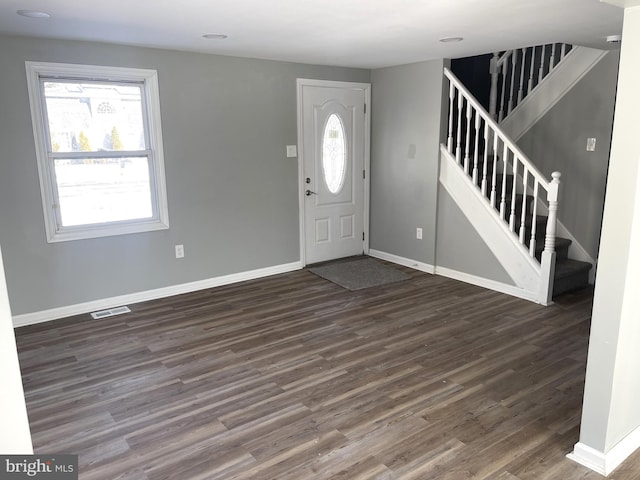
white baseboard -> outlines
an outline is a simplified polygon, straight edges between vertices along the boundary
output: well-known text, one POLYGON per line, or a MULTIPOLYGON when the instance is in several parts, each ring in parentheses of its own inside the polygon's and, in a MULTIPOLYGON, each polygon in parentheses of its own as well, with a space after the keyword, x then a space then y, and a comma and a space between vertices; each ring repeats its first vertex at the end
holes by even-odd
POLYGON ((602 475, 607 476, 611 473, 627 458, 636 450, 640 447, 640 427, 638 427, 619 442, 610 450, 606 454, 586 445, 582 443, 577 443, 574 447, 574 451, 566 456, 568 458, 602 475))
POLYGON ((574 451, 566 456, 568 458, 602 475, 606 476, 607 474, 605 468, 605 455, 601 452, 581 443, 577 443, 574 447, 574 451))
POLYGON ((538 294, 535 292, 530 292, 513 285, 506 284, 492 280, 440 266, 435 266, 435 274, 464 282, 502 293, 534 302, 539 304, 538 294))
POLYGON ((302 263, 298 261, 291 263, 231 274, 182 284, 108 298, 35 312, 13 316, 14 327, 20 327, 91 312, 128 304, 152 300, 240 282, 298 270, 302 268, 302 263))
POLYGON ((423 263, 410 259, 370 248, 369 253, 370 256, 408 267, 428 273, 438 275, 468 283, 495 291, 538 303, 537 293, 533 292, 528 292, 516 286, 510 285, 465 273, 444 267, 431 265, 423 263))
POLYGON ((416 261, 411 259, 380 251, 373 249, 369 249, 368 253, 370 256, 408 267, 431 274, 435 273, 435 267, 432 265, 416 261))

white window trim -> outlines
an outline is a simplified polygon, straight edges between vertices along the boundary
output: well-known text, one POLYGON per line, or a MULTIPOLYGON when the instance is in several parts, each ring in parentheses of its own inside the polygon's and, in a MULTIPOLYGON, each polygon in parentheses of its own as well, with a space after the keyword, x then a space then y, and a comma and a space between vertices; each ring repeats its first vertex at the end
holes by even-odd
POLYGON ((162 137, 158 80, 156 70, 87 65, 34 62, 26 61, 27 81, 39 176, 46 232, 48 243, 169 229, 169 224, 162 137), (44 98, 40 85, 40 77, 51 77, 111 81, 129 81, 144 82, 143 94, 145 98, 149 144, 152 153, 151 182, 154 217, 149 219, 107 223, 59 228, 54 209, 54 187, 47 146, 46 130, 43 104, 44 98))

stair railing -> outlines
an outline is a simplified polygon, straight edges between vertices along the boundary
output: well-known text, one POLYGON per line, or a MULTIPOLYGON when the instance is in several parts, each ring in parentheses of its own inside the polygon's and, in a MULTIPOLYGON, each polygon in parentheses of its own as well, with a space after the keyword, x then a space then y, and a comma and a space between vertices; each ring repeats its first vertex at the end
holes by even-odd
POLYGON ((549 44, 505 51, 501 54, 494 53, 490 66, 491 82, 490 105, 489 111, 493 119, 502 122, 566 57, 572 51, 572 45, 560 43, 549 44))
POLYGON ((560 172, 553 172, 551 181, 547 180, 523 152, 514 144, 491 116, 470 93, 450 70, 445 68, 444 73, 449 81, 449 108, 447 142, 447 149, 485 199, 532 258, 536 260, 536 239, 539 235, 538 228, 545 228, 544 243, 541 259, 541 280, 547 284, 541 287, 541 296, 550 302, 555 264, 555 243, 560 172), (545 193, 548 204, 548 215, 546 225, 537 225, 538 198, 545 193), (510 186, 509 178, 513 179, 510 186))

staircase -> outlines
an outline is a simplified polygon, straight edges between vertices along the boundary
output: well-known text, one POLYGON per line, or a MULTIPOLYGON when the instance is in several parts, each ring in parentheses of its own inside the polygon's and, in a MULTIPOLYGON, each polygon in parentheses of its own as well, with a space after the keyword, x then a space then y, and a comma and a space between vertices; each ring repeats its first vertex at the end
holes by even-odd
POLYGON ((569 258, 570 239, 556 236, 558 196, 561 174, 555 171, 550 180, 543 176, 498 123, 501 116, 504 121, 520 105, 525 104, 526 96, 544 84, 546 77, 577 49, 562 45, 550 45, 508 52, 502 58, 495 56, 492 65, 491 113, 487 112, 451 72, 445 68, 445 76, 449 81, 449 110, 447 144, 441 146, 441 168, 440 181, 455 200, 522 293, 522 297, 545 305, 550 304, 553 296, 587 286, 592 264, 569 258))
MULTIPOLYGON (((555 268, 553 278, 553 284, 552 297, 586 287, 589 283, 589 274, 592 267, 591 263, 576 260, 569 258, 569 249, 573 240, 555 235, 555 268)), ((548 214, 539 214, 533 215, 534 198, 533 194, 528 194, 523 198, 523 193, 516 193, 515 208, 515 231, 519 231, 521 226, 521 219, 525 217, 525 231, 534 232, 534 256, 540 263, 545 244, 545 230, 548 223, 548 214), (525 208, 525 216, 521 214, 525 208)), ((512 191, 515 179, 512 174, 506 174, 506 191, 512 191)), ((503 176, 497 175, 497 191, 501 193, 502 189, 503 176)), ((512 199, 506 198, 506 210, 511 211, 512 199)), ((531 237, 525 237, 525 246, 530 249, 532 241, 531 237)), ((486 199, 491 200, 488 194, 486 199)))

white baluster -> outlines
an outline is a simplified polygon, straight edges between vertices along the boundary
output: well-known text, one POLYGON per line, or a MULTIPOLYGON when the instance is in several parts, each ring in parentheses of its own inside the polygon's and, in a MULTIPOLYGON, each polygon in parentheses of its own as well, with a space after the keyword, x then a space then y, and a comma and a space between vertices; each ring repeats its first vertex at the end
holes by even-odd
POLYGON ((533 199, 532 220, 531 233, 529 249, 530 256, 533 258, 535 257, 536 244, 537 210, 539 184, 538 180, 534 176, 534 186, 533 193, 534 201, 533 199))
POLYGON ((515 86, 516 66, 516 62, 517 50, 514 50, 511 56, 511 64, 512 66, 511 71, 510 88, 509 92, 508 113, 509 115, 512 111, 514 106, 515 86))
POLYGON ((496 195, 497 197, 496 190, 497 177, 498 147, 498 136, 493 131, 493 158, 492 179, 491 196, 490 201, 492 208, 496 208, 496 195))
POLYGON ((478 186, 478 162, 479 148, 480 126, 480 115, 478 111, 476 111, 475 120, 475 134, 474 157, 474 162, 472 174, 472 180, 474 185, 478 186))
POLYGON ((516 198, 517 190, 516 186, 517 178, 518 162, 518 158, 514 152, 513 157, 513 181, 511 193, 511 208, 509 220, 509 227, 512 232, 515 232, 515 226, 516 198))
POLYGON ((461 147, 462 121, 462 114, 464 99, 462 96, 461 92, 458 92, 457 106, 458 110, 457 132, 456 137, 456 160, 458 164, 461 164, 461 147))
POLYGON ((522 47, 521 53, 522 51, 522 56, 520 64, 520 78, 518 96, 518 104, 520 104, 523 98, 524 91, 523 90, 524 86, 524 82, 526 53, 526 49, 522 47))
POLYGON ((567 44, 563 43, 561 47, 561 60, 566 56, 567 50, 567 44))
POLYGON ((497 120, 497 112, 498 90, 498 79, 499 75, 498 66, 499 53, 494 53, 490 63, 491 86, 489 104, 489 112, 492 119, 497 120))
POLYGON ((542 45, 542 50, 540 63, 539 74, 538 82, 539 84, 542 80, 544 76, 544 68, 546 52, 546 45, 542 45))
POLYGON ((535 65, 536 47, 532 47, 531 50, 531 57, 529 73, 528 88, 528 94, 533 89, 534 73, 535 69, 535 65))
POLYGON ((484 198, 487 194, 487 176, 488 162, 489 140, 490 142, 489 135, 489 125, 485 120, 484 127, 484 143, 483 168, 483 173, 481 187, 481 191, 484 198))
POLYGON ((466 107, 466 135, 465 144, 464 167, 465 174, 469 174, 469 170, 471 142, 470 143, 471 129, 472 108, 471 103, 467 102, 466 107))
POLYGON ((501 194, 500 211, 500 215, 503 220, 507 219, 506 218, 506 195, 507 181, 508 159, 508 148, 506 144, 504 144, 503 153, 503 170, 501 194))
POLYGON ((455 89, 454 83, 450 82, 449 97, 450 102, 449 109, 449 122, 448 129, 447 150, 453 155, 453 119, 455 114, 454 111, 455 89))
POLYGON ((528 178, 528 170, 524 164, 523 165, 524 172, 523 179, 523 192, 522 209, 520 223, 519 235, 519 239, 521 244, 525 244, 526 226, 527 205, 527 201, 528 195, 527 196, 528 178))
POLYGON ((552 50, 551 54, 549 71, 550 71, 555 67, 556 53, 557 46, 554 42, 554 44, 552 44, 552 50))
POLYGON ((504 117, 505 106, 504 105, 505 101, 505 97, 507 94, 506 85, 507 81, 507 77, 505 72, 506 70, 506 63, 502 63, 500 67, 500 73, 502 77, 501 91, 500 100, 500 106, 498 116, 498 121, 501 122, 504 117))

